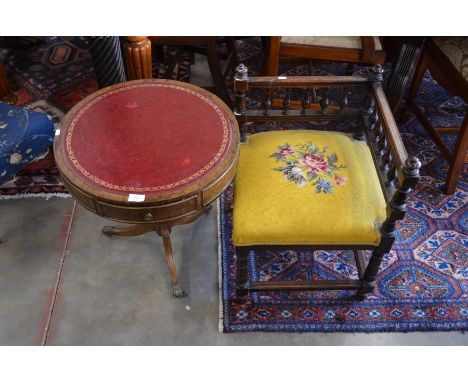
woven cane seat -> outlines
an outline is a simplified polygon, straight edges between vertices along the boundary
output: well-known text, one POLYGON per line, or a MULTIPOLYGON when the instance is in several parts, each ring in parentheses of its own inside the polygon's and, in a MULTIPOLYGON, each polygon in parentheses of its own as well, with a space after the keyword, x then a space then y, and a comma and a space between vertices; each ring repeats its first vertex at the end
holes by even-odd
POLYGON ((303 130, 265 132, 252 135, 245 144, 241 144, 239 165, 235 180, 233 230, 233 241, 236 246, 261 245, 316 245, 321 244, 378 245, 380 238, 378 226, 386 218, 385 201, 369 149, 365 142, 355 141, 346 133, 303 130))

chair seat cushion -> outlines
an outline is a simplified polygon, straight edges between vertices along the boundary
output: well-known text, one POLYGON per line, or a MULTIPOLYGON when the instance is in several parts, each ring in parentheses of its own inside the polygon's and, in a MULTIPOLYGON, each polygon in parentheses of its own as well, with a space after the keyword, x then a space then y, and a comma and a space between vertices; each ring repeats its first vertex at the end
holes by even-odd
POLYGON ((433 40, 436 45, 443 53, 449 60, 452 65, 458 70, 465 80, 468 81, 468 37, 433 37, 433 40))
MULTIPOLYGON (((362 42, 360 36, 281 36, 281 42, 288 43, 315 46, 332 47, 350 49, 362 49, 362 42)), ((374 36, 375 48, 377 50, 382 50, 382 46, 379 38, 374 36)))
POLYGON ((54 132, 54 123, 49 115, 2 103, 0 103, 0 185, 12 179, 16 173, 20 171, 33 161, 42 158, 48 151, 53 142, 54 132))
POLYGON ((386 218, 385 201, 370 151, 365 142, 354 141, 350 135, 337 132, 302 130, 289 130, 258 133, 250 136, 247 142, 241 145, 239 166, 235 180, 233 226, 233 241, 236 246, 263 245, 329 245, 333 244, 346 245, 378 245, 380 240, 378 226, 386 218))

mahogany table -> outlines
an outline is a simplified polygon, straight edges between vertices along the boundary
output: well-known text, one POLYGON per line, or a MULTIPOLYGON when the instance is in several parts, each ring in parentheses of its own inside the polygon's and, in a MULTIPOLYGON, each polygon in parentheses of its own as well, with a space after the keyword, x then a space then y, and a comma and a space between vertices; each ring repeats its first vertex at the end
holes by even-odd
POLYGON ((155 230, 162 237, 174 295, 179 297, 188 295, 180 287, 173 258, 170 233, 173 226, 192 222, 205 212, 207 208, 223 191, 233 179, 237 165, 239 152, 239 129, 234 115, 220 99, 211 93, 193 85, 176 81, 147 79, 122 83, 101 90, 85 98, 71 109, 61 123, 54 142, 54 155, 64 183, 71 194, 82 206, 99 215, 116 221, 134 224, 126 227, 105 226, 102 233, 109 235, 134 236, 155 230))

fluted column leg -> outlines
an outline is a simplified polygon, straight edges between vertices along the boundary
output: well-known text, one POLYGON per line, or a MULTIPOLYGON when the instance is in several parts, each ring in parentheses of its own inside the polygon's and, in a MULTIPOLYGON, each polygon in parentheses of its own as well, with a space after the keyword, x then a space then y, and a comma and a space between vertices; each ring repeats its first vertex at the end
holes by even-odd
POLYGON ((127 72, 127 78, 130 80, 143 79, 152 78, 152 66, 151 45, 151 41, 145 36, 123 36, 123 46, 124 56, 127 72))

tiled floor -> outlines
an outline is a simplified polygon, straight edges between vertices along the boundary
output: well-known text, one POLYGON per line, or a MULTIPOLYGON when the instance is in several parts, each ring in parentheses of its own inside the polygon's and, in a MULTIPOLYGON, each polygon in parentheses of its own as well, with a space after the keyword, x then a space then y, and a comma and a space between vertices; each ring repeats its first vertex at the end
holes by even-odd
MULTIPOLYGON (((99 230, 109 222, 94 215, 78 205, 70 198, 0 200, 0 202, 0 280, 0 345, 180 345, 468 345, 468 335, 457 332, 380 333, 374 334, 350 333, 261 333, 221 334, 218 328, 219 320, 216 209, 190 225, 177 227, 173 230, 173 244, 182 286, 190 291, 189 298, 173 299, 161 239, 154 233, 136 237, 105 237, 99 230)), ((201 69, 199 77, 206 80, 206 69, 201 69)))

